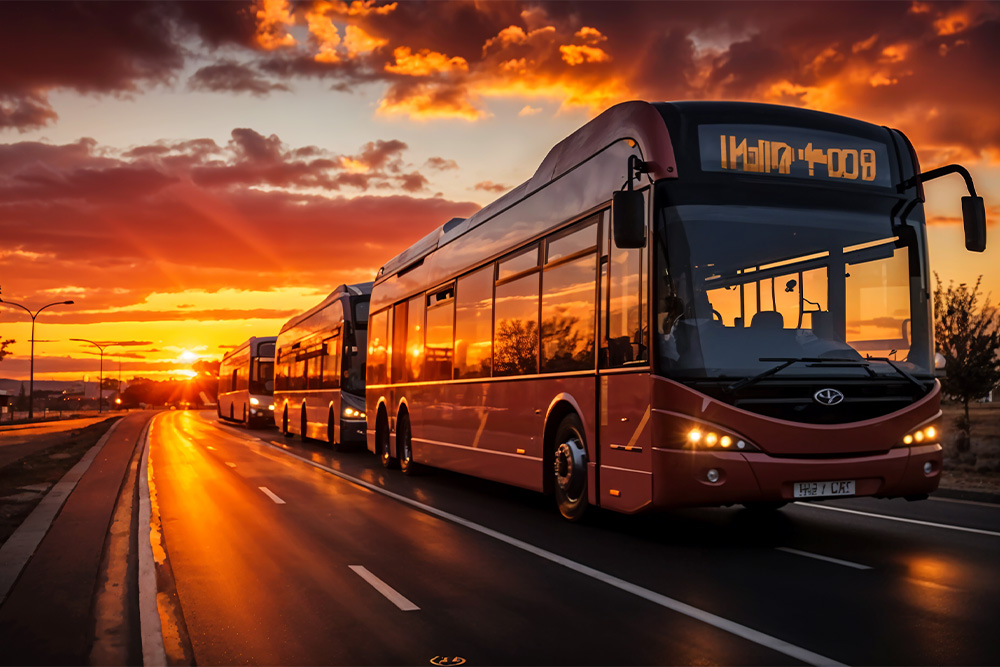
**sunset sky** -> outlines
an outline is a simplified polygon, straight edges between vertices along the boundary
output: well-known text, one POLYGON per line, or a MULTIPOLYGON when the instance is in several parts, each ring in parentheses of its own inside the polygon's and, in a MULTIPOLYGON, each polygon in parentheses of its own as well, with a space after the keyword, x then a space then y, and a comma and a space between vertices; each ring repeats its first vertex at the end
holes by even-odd
MULTIPOLYGON (((152 344, 108 349, 104 372, 117 372, 119 351, 123 377, 176 378, 198 358, 215 359, 250 335, 275 335, 287 317, 317 303, 337 284, 370 280, 383 262, 452 217, 467 215, 528 178, 553 145, 610 105, 631 99, 662 100, 725 99, 789 104, 847 115, 903 130, 915 144, 924 170, 957 161, 969 168, 987 205, 989 244, 986 254, 966 253, 960 224, 962 179, 951 176, 927 185, 931 267, 944 281, 973 282, 980 273, 994 303, 1000 299, 1000 3, 637 2, 276 2, 1 3, 0 22, 0 297, 32 308, 72 298, 74 305, 49 308, 37 318, 35 379, 97 379, 96 349, 70 340, 148 341, 152 344)), ((19 309, 0 306, 0 338, 17 340, 0 366, 0 377, 27 379, 31 320, 19 309)))

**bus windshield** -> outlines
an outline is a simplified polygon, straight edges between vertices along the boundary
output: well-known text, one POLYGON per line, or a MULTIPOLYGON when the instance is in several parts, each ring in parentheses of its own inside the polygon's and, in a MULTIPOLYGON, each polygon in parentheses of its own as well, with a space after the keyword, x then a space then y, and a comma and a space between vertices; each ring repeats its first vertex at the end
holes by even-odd
POLYGON ((897 367, 912 375, 927 377, 932 373, 931 344, 927 337, 929 309, 920 269, 923 265, 916 235, 906 228, 893 229, 889 216, 867 212, 737 206, 688 205, 660 208, 657 217, 657 261, 656 354, 660 372, 676 378, 747 378, 772 368, 783 359, 819 359, 833 363, 795 363, 780 371, 782 376, 900 377, 897 367))

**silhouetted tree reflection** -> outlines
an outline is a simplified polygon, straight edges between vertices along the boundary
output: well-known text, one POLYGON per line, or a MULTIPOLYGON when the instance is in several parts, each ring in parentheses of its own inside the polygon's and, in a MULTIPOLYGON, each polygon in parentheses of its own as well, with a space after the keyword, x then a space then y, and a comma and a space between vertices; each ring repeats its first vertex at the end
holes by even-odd
POLYGON ((532 374, 537 372, 538 332, 537 324, 533 319, 525 322, 519 319, 504 319, 499 322, 495 333, 494 366, 494 376, 504 376, 526 374, 532 374))
POLYGON ((594 345, 592 324, 581 322, 581 318, 570 315, 560 314, 544 319, 542 325, 542 372, 557 372, 592 369, 594 364, 594 345))

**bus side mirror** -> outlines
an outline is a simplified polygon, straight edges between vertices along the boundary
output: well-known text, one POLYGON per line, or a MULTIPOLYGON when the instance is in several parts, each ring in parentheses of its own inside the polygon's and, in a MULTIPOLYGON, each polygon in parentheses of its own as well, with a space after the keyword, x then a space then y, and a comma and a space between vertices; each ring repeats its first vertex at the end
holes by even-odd
POLYGON ((962 196, 962 203, 963 218, 965 233, 965 242, 967 250, 977 252, 983 252, 986 247, 986 222, 985 207, 983 198, 978 196, 962 196))
POLYGON ((630 190, 618 191, 613 193, 612 212, 613 229, 615 245, 619 248, 641 248, 646 246, 644 203, 642 192, 630 190))

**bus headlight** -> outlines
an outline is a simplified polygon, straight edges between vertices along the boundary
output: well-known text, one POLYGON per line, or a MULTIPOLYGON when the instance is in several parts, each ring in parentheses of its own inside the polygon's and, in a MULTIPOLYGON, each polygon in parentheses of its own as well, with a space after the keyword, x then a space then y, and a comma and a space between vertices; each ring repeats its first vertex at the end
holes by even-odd
POLYGON ((255 397, 250 397, 249 401, 251 405, 255 406, 259 405, 259 401, 260 400, 255 397))
POLYGON ((902 442, 902 446, 907 446, 924 444, 939 443, 941 439, 940 421, 936 420, 912 431, 903 437, 902 442))
POLYGON ((686 447, 690 449, 709 450, 759 451, 759 449, 745 439, 735 435, 729 434, 717 429, 712 429, 699 426, 694 426, 686 433, 686 447))
POLYGON ((366 417, 365 412, 357 410, 351 407, 344 407, 343 412, 343 417, 351 419, 362 419, 366 417))

